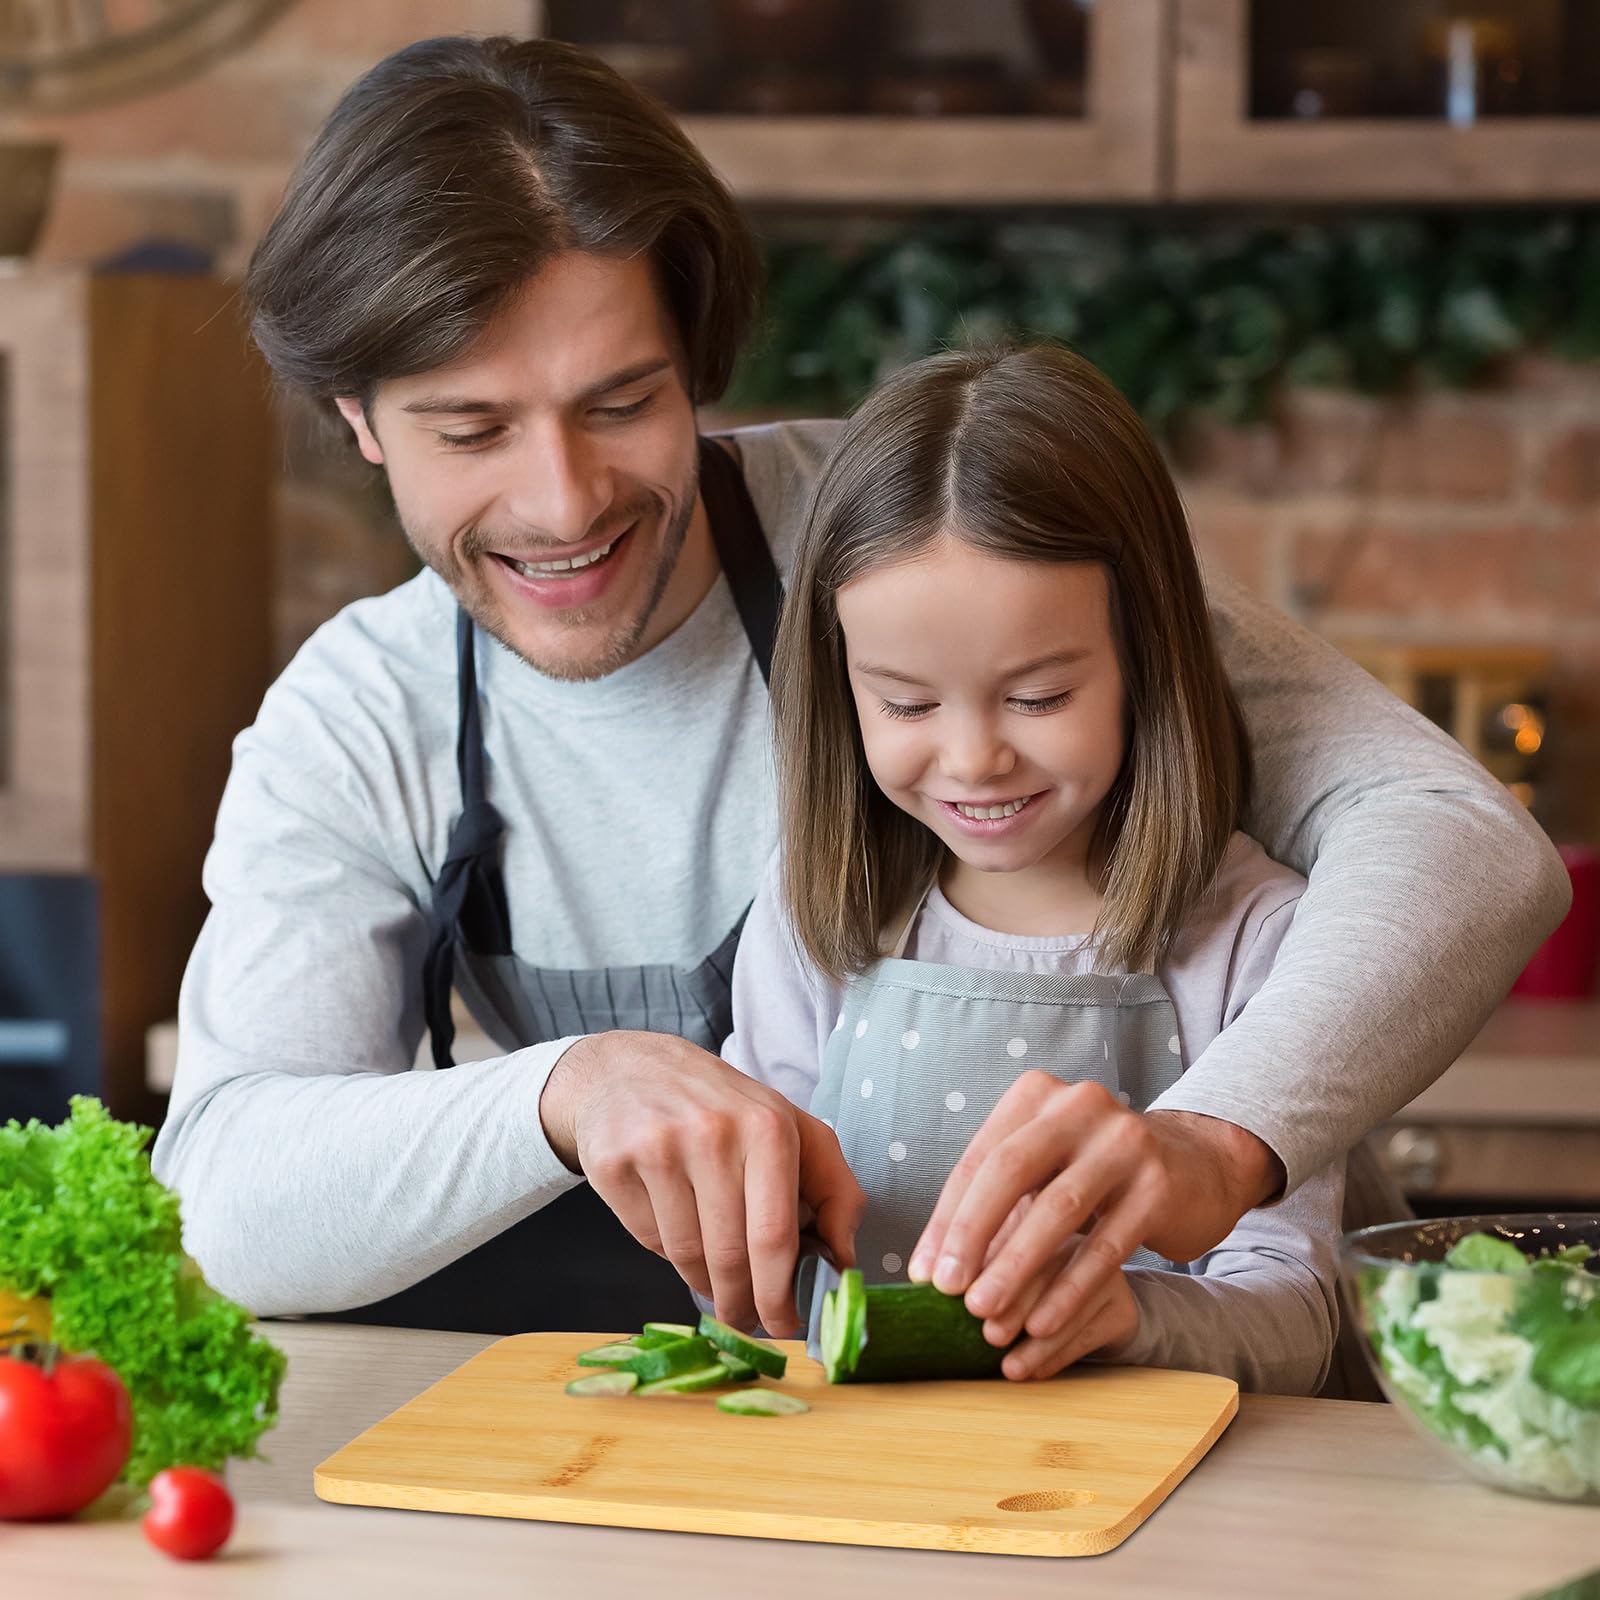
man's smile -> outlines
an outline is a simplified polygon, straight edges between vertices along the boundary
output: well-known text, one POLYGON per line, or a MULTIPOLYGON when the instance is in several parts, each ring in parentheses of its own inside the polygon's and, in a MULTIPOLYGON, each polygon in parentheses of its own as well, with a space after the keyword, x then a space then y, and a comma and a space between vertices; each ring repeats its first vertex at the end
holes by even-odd
POLYGON ((602 596, 625 567, 634 532, 642 525, 641 517, 603 542, 580 549, 574 553, 529 560, 518 559, 491 550, 492 563, 514 594, 547 609, 569 609, 591 605, 602 596))

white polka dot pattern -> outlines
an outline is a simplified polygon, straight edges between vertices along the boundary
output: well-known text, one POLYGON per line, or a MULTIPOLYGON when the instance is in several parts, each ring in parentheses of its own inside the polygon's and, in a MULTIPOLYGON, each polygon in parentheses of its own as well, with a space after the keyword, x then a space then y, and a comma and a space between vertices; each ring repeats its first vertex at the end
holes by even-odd
POLYGON ((1034 1070, 1060 1071, 1064 1081, 1098 1081, 1122 1108, 1144 1104, 1180 1076, 1184 1057, 1181 1028, 1170 1008, 1125 1013, 1126 997, 1108 984, 1105 1001, 1086 992, 1086 1006, 1065 1017, 1033 1007, 1025 994, 995 994, 980 977, 972 991, 944 979, 923 990, 898 978, 878 985, 866 981, 840 1003, 833 1026, 846 1037, 827 1077, 827 1102, 816 1105, 845 1147, 873 1204, 856 1242, 862 1264, 884 1282, 905 1283, 912 1241, 906 1222, 931 1210, 940 1188, 940 1151, 946 1143, 966 1143, 984 1113, 1014 1080, 1034 1070), (1017 1000, 991 1008, 979 1001, 1017 1000), (1099 1040, 1101 1063, 1095 1064, 1094 1045, 1099 1040))

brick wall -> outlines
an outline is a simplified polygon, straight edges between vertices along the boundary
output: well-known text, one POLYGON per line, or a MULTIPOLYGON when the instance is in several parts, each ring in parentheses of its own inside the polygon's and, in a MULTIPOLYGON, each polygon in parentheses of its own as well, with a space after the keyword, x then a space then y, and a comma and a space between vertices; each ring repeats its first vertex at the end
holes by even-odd
POLYGON ((1334 639, 1530 644, 1548 647, 1554 658, 1544 819, 1559 838, 1600 839, 1600 371, 1536 357, 1518 362, 1493 391, 1433 394, 1406 402, 1306 391, 1290 394, 1272 422, 1239 430, 1196 424, 1181 439, 1174 459, 1200 545, 1210 561, 1334 639))
MULTIPOLYGON (((1521 363, 1504 389, 1468 396, 1442 394, 1402 405, 1337 394, 1295 394, 1272 424, 1238 431, 1192 427, 1176 457, 1206 556, 1325 632, 1378 638, 1537 641, 1555 650, 1550 825, 1559 835, 1600 838, 1600 368, 1582 372, 1540 360, 1521 363)), ((346 84, 391 48, 441 30, 527 32, 537 7, 526 0, 302 0, 249 44, 196 78, 129 103, 51 120, 0 117, 0 138, 41 132, 64 143, 64 170, 40 254, 47 262, 96 259, 153 233, 202 245, 235 273, 276 204, 291 164, 346 84)), ((284 469, 278 490, 280 576, 276 606, 280 657, 348 599, 388 587, 411 571, 411 559, 369 474, 348 456, 323 451, 305 415, 284 413, 284 469)))
MULTIPOLYGON (((444 32, 528 34, 535 21, 537 0, 300 0, 252 39, 196 76, 131 100, 52 118, 0 115, 0 139, 42 137, 60 141, 62 157, 54 203, 37 254, 44 263, 96 261, 153 236, 202 247, 231 275, 240 272, 255 238, 277 207, 286 178, 311 137, 348 83, 383 56, 413 40, 444 32)), ((368 471, 319 447, 309 418, 290 409, 283 417, 284 467, 277 494, 279 575, 275 631, 282 660, 324 618, 354 597, 388 588, 415 569, 368 471)))

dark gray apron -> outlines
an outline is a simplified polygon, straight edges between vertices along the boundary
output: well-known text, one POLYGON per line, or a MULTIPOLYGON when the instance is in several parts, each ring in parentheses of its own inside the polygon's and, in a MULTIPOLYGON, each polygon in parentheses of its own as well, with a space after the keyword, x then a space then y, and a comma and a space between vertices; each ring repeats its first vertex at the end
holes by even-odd
MULTIPOLYGON (((424 980, 425 1011, 436 1068, 452 1068, 451 986, 458 985, 474 1016, 493 1017, 520 1048, 565 1036, 626 1028, 676 1034, 716 1053, 731 1030, 730 976, 744 914, 703 962, 689 969, 662 964, 593 969, 538 969, 514 955, 499 849, 504 823, 486 795, 472 623, 464 612, 458 616, 458 766, 463 800, 434 889, 424 980)), ((694 1320, 697 1313, 684 1283, 670 1264, 638 1244, 591 1188, 583 1184, 419 1283, 383 1301, 340 1314, 340 1320, 504 1334, 548 1329, 634 1331, 646 1320, 694 1320)), ((717 555, 763 679, 768 678, 782 587, 741 471, 724 449, 700 440, 700 486, 717 555)))

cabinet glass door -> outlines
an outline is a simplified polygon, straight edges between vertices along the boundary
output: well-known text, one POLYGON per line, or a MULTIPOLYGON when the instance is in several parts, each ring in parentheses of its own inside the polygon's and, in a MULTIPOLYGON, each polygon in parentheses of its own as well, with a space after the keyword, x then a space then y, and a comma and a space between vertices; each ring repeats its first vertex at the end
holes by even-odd
POLYGON ((784 0, 545 0, 543 31, 589 48, 669 107, 737 194, 754 201, 892 206, 923 203, 973 205, 1154 198, 1158 184, 1159 92, 1164 67, 1169 12, 1164 0, 784 0))

